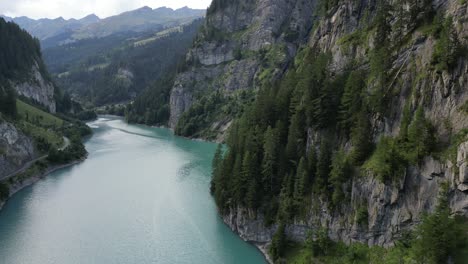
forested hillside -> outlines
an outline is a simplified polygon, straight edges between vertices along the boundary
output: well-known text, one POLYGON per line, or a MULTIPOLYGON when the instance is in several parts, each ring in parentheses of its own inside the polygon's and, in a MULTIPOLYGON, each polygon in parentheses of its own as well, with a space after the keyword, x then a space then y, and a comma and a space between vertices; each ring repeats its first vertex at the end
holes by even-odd
POLYGON ((202 20, 196 20, 189 24, 167 29, 158 27, 143 33, 135 33, 131 32, 113 35, 98 39, 90 39, 79 41, 75 43, 47 49, 44 52, 46 62, 56 77, 56 82, 75 98, 85 104, 98 106, 128 101, 133 99, 154 82, 161 77, 172 72, 177 64, 183 57, 190 46, 202 20))
POLYGON ((171 124, 180 135, 215 138, 225 129, 219 122, 230 127, 226 138, 227 150, 219 149, 213 163, 213 180, 211 190, 225 222, 245 239, 257 243, 275 261, 293 260, 303 263, 332 260, 326 257, 334 256, 337 263, 389 263, 395 260, 422 263, 463 262, 467 235, 463 228, 464 218, 455 219, 454 215, 467 216, 467 167, 468 117, 466 109, 468 96, 467 5, 465 1, 343 1, 214 1, 208 12, 207 21, 188 57, 189 70, 177 76, 171 95, 171 124), (246 100, 236 113, 229 110, 230 101, 240 101, 240 94, 251 94, 253 89, 255 101, 246 100), (313 7, 314 21, 304 20, 300 12, 306 6, 313 7), (371 246, 400 246, 392 250, 360 248, 360 243, 371 246), (236 64, 251 62, 241 70, 235 70, 236 64), (353 248, 345 248, 340 242, 348 244, 359 243, 353 248), (231 90, 232 79, 241 85, 231 90), (417 230, 413 237, 405 237, 413 230, 417 230), (251 78, 246 86, 242 78, 251 78), (288 6, 292 11, 284 13, 288 6))
POLYGON ((0 208, 11 194, 40 179, 48 169, 59 164, 64 164, 84 158, 87 153, 81 140, 85 136, 91 133, 90 129, 84 124, 68 115, 73 106, 75 111, 80 107, 72 102, 51 82, 47 71, 42 62, 39 41, 31 36, 12 22, 6 22, 0 17, 0 208), (56 110, 61 113, 56 114, 56 110))
POLYGON ((12 18, 0 15, 6 20, 14 22, 27 31, 33 36, 38 38, 41 42, 44 48, 54 47, 76 42, 80 40, 89 39, 97 39, 117 34, 144 32, 156 28, 163 28, 172 27, 190 22, 201 17, 205 14, 205 10, 192 9, 185 7, 176 10, 164 7, 153 9, 147 6, 138 9, 129 11, 116 15, 102 19, 93 14, 87 16, 80 19, 65 19, 61 17, 53 19, 44 18, 40 19, 32 19, 24 16, 12 18))
POLYGON ((9 79, 27 79, 32 67, 33 63, 39 63, 39 69, 41 73, 48 78, 43 63, 42 65, 40 46, 39 41, 30 36, 27 32, 14 23, 7 22, 2 18, 0 18, 0 33, 2 37, 0 40, 0 79, 2 83, 9 79))

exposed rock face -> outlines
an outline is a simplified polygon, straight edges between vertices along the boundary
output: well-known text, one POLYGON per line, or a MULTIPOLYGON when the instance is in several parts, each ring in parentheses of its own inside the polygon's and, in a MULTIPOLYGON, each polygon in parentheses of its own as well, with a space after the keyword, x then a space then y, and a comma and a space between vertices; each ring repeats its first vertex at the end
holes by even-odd
MULTIPOLYGON (((440 188, 443 183, 448 183, 450 191, 449 201, 453 213, 468 216, 468 142, 463 142, 458 146, 456 163, 443 158, 427 157, 417 166, 410 167, 392 184, 382 182, 370 174, 354 178, 350 187, 350 206, 336 210, 318 197, 310 197, 313 205, 305 219, 294 219, 286 228, 286 233, 291 240, 304 241, 309 230, 327 226, 331 239, 347 242, 360 242, 372 245, 391 246, 400 236, 403 230, 411 229, 420 222, 423 213, 431 212, 435 207, 440 188), (358 209, 367 212, 367 221, 357 223, 356 215, 358 209)), ((371 136, 376 142, 381 136, 395 136, 399 133, 403 109, 407 100, 412 100, 413 105, 423 105, 425 114, 434 126, 438 138, 447 141, 450 136, 468 128, 468 114, 459 109, 468 101, 468 59, 461 56, 451 70, 437 71, 431 66, 436 40, 431 36, 425 36, 417 30, 409 35, 408 44, 400 50, 392 54, 391 84, 396 92, 392 96, 388 105, 390 116, 373 122, 375 130, 371 136), (408 96, 412 93, 418 93, 418 97, 408 96)), ((311 31, 308 45, 314 49, 323 52, 328 52, 332 55, 331 71, 339 75, 351 61, 359 61, 369 55, 368 51, 360 47, 344 47, 339 43, 344 37, 358 30, 364 21, 366 7, 370 10, 370 16, 375 15, 377 0, 369 1, 341 1, 337 8, 330 10, 328 15, 320 20, 315 29, 311 31)), ((278 29, 277 20, 283 20, 285 14, 292 14, 302 27, 309 22, 297 18, 288 6, 287 1, 258 1, 253 13, 258 15, 250 20, 247 14, 242 13, 237 18, 218 14, 213 18, 228 31, 235 31, 250 23, 257 25, 254 35, 259 39, 247 38, 245 48, 252 50, 259 49, 267 43, 275 43, 282 40, 273 37, 278 29), (264 13, 269 13, 273 20, 267 27, 262 19, 264 13)), ((255 243, 269 243, 276 229, 275 225, 269 227, 265 226, 261 212, 252 212, 242 208, 231 208, 230 212, 223 216, 223 220, 245 240, 255 243)), ((468 35, 468 4, 456 0, 434 1, 434 7, 440 12, 453 18, 456 33, 460 39, 466 39, 468 35)), ((309 151, 315 151, 321 131, 309 129, 307 147, 309 151)), ((173 97, 181 96, 187 90, 181 89, 173 97)), ((372 47, 372 39, 366 39, 368 45, 372 47)), ((344 149, 350 142, 342 142, 344 149)), ((313 1, 303 1, 312 6, 313 1)), ((225 12, 234 12, 228 8, 225 12)), ((202 64, 207 60, 200 60, 202 64)), ((210 63, 216 61, 215 57, 210 63)))
POLYGON ((50 112, 55 113, 56 111, 56 104, 54 96, 54 92, 55 88, 52 82, 45 79, 40 72, 39 67, 37 63, 35 63, 32 68, 27 81, 20 81, 12 82, 13 86, 17 92, 19 94, 35 101, 45 106, 50 112))
MULTIPOLYGON (((258 88, 262 83, 260 79, 265 68, 272 68, 272 74, 267 77, 273 79, 281 76, 289 61, 294 57, 298 44, 304 42, 314 18, 313 11, 316 4, 315 0, 302 1, 298 0, 289 1, 285 0, 278 1, 264 0, 257 1, 244 0, 240 1, 233 1, 224 9, 208 15, 204 28, 197 38, 196 43, 187 56, 187 62, 191 65, 189 69, 177 76, 170 98, 170 118, 169 127, 175 128, 182 114, 191 108, 200 96, 220 89, 224 95, 228 96, 238 90, 246 90, 258 88), (281 47, 278 52, 270 54, 271 60, 275 60, 275 65, 264 66, 259 54, 263 50, 268 51, 274 47, 281 47)), ((220 122, 230 124, 229 120, 213 120, 213 124, 220 122)), ((213 125, 219 129, 227 129, 223 126, 213 125)))
POLYGON ((28 162, 34 159, 36 154, 35 153, 34 145, 32 140, 21 132, 16 129, 14 125, 0 120, 0 180, 4 177, 14 172, 28 162))

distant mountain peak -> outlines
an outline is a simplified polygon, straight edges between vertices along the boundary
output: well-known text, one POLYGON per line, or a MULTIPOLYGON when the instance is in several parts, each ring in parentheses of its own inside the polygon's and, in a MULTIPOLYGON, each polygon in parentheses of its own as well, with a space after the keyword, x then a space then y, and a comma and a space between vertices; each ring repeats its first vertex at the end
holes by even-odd
POLYGON ((101 19, 95 14, 92 14, 88 15, 84 17, 81 19, 79 20, 86 19, 101 19))
POLYGON ((142 7, 136 10, 137 11, 152 11, 153 9, 152 8, 148 6, 143 6, 145 7, 142 7))
POLYGON ((101 20, 98 16, 94 14, 89 14, 91 15, 88 15, 78 20, 82 23, 87 24, 89 24, 99 22, 101 20))
POLYGON ((171 8, 169 8, 165 6, 161 7, 159 7, 153 10, 156 10, 154 11, 163 10, 169 10, 173 11, 173 9, 171 8))

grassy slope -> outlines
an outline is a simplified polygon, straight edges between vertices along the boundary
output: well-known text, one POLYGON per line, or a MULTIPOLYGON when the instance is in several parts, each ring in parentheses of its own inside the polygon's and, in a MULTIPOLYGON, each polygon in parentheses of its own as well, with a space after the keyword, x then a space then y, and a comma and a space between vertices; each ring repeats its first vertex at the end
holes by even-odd
POLYGON ((58 148, 63 144, 63 136, 59 133, 56 130, 61 128, 64 124, 64 121, 54 116, 35 107, 25 103, 17 99, 17 106, 19 119, 18 124, 22 131, 36 139, 38 138, 42 138, 52 145, 58 148))

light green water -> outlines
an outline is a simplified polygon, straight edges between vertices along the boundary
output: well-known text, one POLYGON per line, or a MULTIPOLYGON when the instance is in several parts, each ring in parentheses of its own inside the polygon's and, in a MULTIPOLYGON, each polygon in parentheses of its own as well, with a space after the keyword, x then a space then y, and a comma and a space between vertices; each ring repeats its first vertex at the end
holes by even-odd
POLYGON ((25 189, 13 197, 0 212, 0 264, 100 264, 193 263, 208 264, 212 263, 241 264, 265 263, 262 255, 252 246, 242 241, 224 225, 217 215, 215 205, 209 193, 211 159, 215 150, 215 144, 187 140, 173 136, 168 130, 129 125, 118 119, 102 118, 92 123, 94 134, 85 145, 90 154, 87 160, 80 164, 54 173, 31 187, 25 189))

